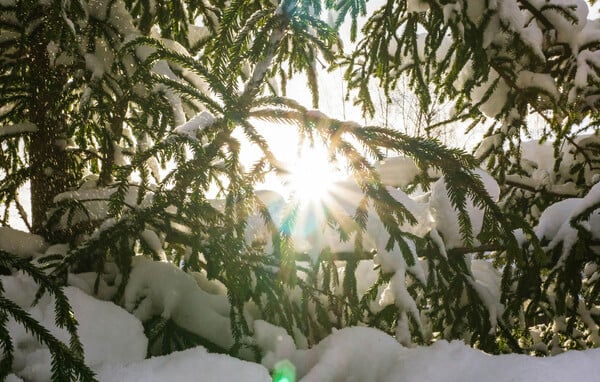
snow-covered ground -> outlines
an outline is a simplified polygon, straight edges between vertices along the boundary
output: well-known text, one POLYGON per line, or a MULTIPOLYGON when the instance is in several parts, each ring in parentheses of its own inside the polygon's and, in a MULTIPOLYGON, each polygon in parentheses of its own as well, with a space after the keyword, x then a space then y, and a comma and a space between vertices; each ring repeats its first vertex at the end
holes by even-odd
MULTIPOLYGON (((374 329, 362 327, 353 327, 338 331, 327 338, 317 347, 307 351, 296 351, 292 358, 299 370, 307 372, 299 381, 403 381, 407 382, 436 381, 454 382, 483 381, 491 382, 524 381, 532 382, 573 381, 599 381, 598 366, 600 359, 600 349, 570 352, 547 358, 537 358, 521 355, 491 356, 468 347, 457 341, 450 342, 440 341, 430 347, 404 348, 388 335, 374 329), (302 369, 308 364, 310 369, 302 369)), ((100 381, 188 381, 192 380, 215 381, 235 380, 246 381, 270 381, 269 372, 263 366, 220 355, 210 354, 200 347, 175 353, 168 356, 153 358, 121 367, 104 366, 98 374, 100 381)))
MULTIPOLYGON (((192 380, 213 381, 239 380, 244 381, 269 381, 271 372, 283 359, 294 363, 300 381, 499 381, 549 382, 554 381, 599 381, 600 349, 567 352, 553 357, 537 358, 525 355, 510 355, 492 356, 471 348, 458 341, 451 342, 439 341, 432 346, 408 348, 401 345, 392 337, 375 329, 364 327, 351 327, 336 331, 311 349, 298 349, 284 330, 259 320, 254 322, 256 343, 266 350, 261 364, 241 360, 224 355, 208 353, 204 348, 198 347, 164 356, 145 359, 147 342, 141 322, 133 314, 110 302, 98 300, 75 287, 66 287, 65 292, 71 303, 73 312, 79 323, 79 332, 84 349, 86 362, 96 373, 99 381, 188 381, 192 380)), ((9 330, 15 345, 14 373, 7 381, 48 381, 50 374, 51 361, 49 351, 41 345, 16 322, 9 320, 9 330)), ((31 306, 36 289, 35 285, 26 275, 1 276, 6 296, 19 304, 63 341, 68 341, 67 333, 54 327, 54 299, 47 295, 35 306, 31 306)))

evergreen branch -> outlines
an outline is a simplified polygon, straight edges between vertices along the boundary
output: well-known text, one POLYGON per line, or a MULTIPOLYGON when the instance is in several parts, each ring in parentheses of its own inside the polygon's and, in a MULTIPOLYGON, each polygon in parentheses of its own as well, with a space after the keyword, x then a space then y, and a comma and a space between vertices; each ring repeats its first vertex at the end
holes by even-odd
POLYGON ((562 198, 577 197, 581 197, 580 192, 570 192, 560 185, 554 185, 544 186, 540 188, 532 186, 520 180, 525 180, 528 178, 517 175, 513 176, 509 175, 505 175, 504 184, 509 185, 507 186, 515 187, 534 193, 540 192, 552 196, 562 198))
POLYGON ((255 31, 261 20, 273 12, 269 9, 260 9, 251 15, 237 34, 237 35, 232 43, 230 66, 231 64, 235 69, 243 59, 242 49, 246 47, 251 37, 251 34, 255 31))
POLYGON ((20 201, 18 199, 18 195, 15 196, 15 201, 16 207, 21 218, 21 220, 25 225, 27 229, 31 232, 32 228, 30 223, 29 222, 28 216, 27 212, 20 201))
POLYGON ((289 16, 285 14, 285 11, 281 8, 283 12, 275 16, 277 22, 269 37, 269 40, 263 54, 263 59, 256 64, 253 72, 250 78, 246 83, 243 91, 239 97, 239 104, 243 108, 248 108, 252 101, 258 94, 261 86, 264 81, 267 71, 275 57, 278 48, 285 35, 289 22, 289 16))
MULTIPOLYGON (((12 370, 12 365, 14 358, 14 346, 10 334, 7 329, 8 318, 8 314, 2 310, 0 313, 0 346, 2 350, 3 356, 1 361, 0 359, 0 378, 4 379, 9 375, 12 370)), ((0 284, 1 287, 1 281, 0 284)))
MULTIPOLYGON (((40 288, 36 297, 36 302, 45 291, 49 291, 55 298, 55 324, 60 328, 66 328, 71 337, 69 348, 53 337, 48 331, 13 302, 0 295, 0 310, 7 312, 37 338, 39 342, 47 345, 52 353, 53 362, 62 368, 66 367, 69 373, 74 373, 82 380, 94 380, 93 373, 83 362, 83 348, 77 333, 77 321, 73 316, 68 301, 61 288, 55 286, 53 281, 44 273, 26 260, 0 250, 0 265, 7 268, 14 267, 31 276, 40 288)), ((53 373, 53 380, 57 380, 57 374, 53 373)))
MULTIPOLYGON (((152 79, 157 83, 161 83, 176 91, 181 94, 190 96, 191 98, 202 102, 211 112, 218 113, 222 113, 223 111, 222 106, 208 95, 202 92, 196 88, 182 83, 174 80, 162 75, 155 74, 151 74, 150 77, 152 79)), ((228 97, 223 97, 226 99, 228 97)))
MULTIPOLYGON (((165 60, 173 62, 191 70, 204 78, 212 89, 213 89, 222 97, 226 100, 231 98, 230 93, 227 88, 223 86, 222 81, 219 77, 214 75, 210 69, 206 67, 189 55, 183 54, 167 48, 160 40, 155 39, 148 37, 139 37, 124 45, 121 50, 121 55, 132 50, 139 45, 146 45, 157 49, 145 59, 144 66, 137 70, 146 71, 154 63, 159 60, 165 60)), ((139 77, 141 74, 135 74, 134 78, 139 77)))
POLYGON ((276 157, 272 152, 265 138, 256 132, 256 129, 250 123, 246 121, 242 121, 242 126, 246 135, 250 141, 259 147, 271 166, 279 171, 280 167, 279 162, 276 157))
POLYGON ((78 356, 83 356, 83 350, 77 334, 77 320, 72 316, 70 306, 67 298, 61 288, 54 285, 54 281, 41 270, 37 268, 25 259, 20 258, 0 249, 0 265, 7 268, 14 267, 31 276, 40 287, 36 297, 36 302, 48 290, 56 299, 56 325, 61 328, 65 327, 71 336, 72 351, 78 356))
POLYGON ((518 2, 522 4, 523 8, 526 9, 532 13, 535 17, 538 20, 543 24, 546 29, 550 30, 554 30, 555 28, 552 22, 538 9, 528 0, 518 0, 518 2))
POLYGON ((49 331, 12 301, 0 295, 0 309, 4 314, 8 314, 24 327, 27 331, 34 335, 39 342, 48 346, 51 353, 53 366, 52 381, 60 382, 73 380, 88 381, 96 381, 94 377, 94 373, 83 361, 82 357, 76 356, 73 353, 68 347, 53 336, 49 331), (64 379, 65 375, 69 377, 64 379))

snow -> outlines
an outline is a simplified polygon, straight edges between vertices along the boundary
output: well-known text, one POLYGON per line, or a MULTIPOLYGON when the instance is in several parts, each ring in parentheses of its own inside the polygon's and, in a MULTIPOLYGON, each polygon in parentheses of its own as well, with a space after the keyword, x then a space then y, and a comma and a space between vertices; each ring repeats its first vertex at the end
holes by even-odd
POLYGON ((203 111, 185 123, 179 126, 174 129, 174 133, 186 136, 194 140, 198 140, 198 134, 208 127, 210 127, 216 120, 214 116, 210 113, 206 111, 203 111))
POLYGON ((426 1, 420 0, 408 0, 406 5, 408 14, 409 13, 411 13, 416 12, 414 13, 423 12, 429 10, 429 5, 426 1))
POLYGON ((156 315, 171 319, 179 326, 203 337, 225 349, 230 348, 233 344, 233 339, 230 328, 229 309, 221 309, 228 304, 226 296, 213 295, 201 290, 193 277, 169 263, 153 261, 140 257, 135 257, 133 267, 123 297, 125 309, 142 321, 147 320, 156 315))
MULTIPOLYGON (((458 211, 453 207, 448 194, 444 178, 442 177, 432 185, 432 189, 429 203, 435 222, 435 226, 437 230, 443 238, 446 248, 448 249, 462 246, 464 241, 460 232, 458 221, 458 211)), ((468 197, 466 209, 472 224, 473 236, 477 236, 481 229, 483 221, 483 211, 481 208, 474 206, 473 201, 468 197)), ((488 193, 492 200, 497 201, 499 197, 500 191, 498 184, 491 176, 482 170, 476 170, 474 173, 480 177, 488 193)))
POLYGON ((491 69, 488 79, 485 83, 474 87, 471 93, 471 98, 475 104, 482 102, 480 110, 489 117, 496 117, 502 110, 507 101, 507 96, 508 98, 510 88, 503 79, 499 78, 498 74, 495 70, 491 69), (492 87, 496 84, 494 88, 492 87))
MULTIPOLYGON (((141 322, 113 303, 98 300, 73 287, 67 287, 63 289, 71 305, 74 316, 79 322, 78 333, 83 346, 86 364, 92 368, 96 368, 105 364, 120 365, 143 360, 146 355, 147 340, 144 334, 141 322)), ((0 276, 0 280, 5 289, 4 295, 18 304, 43 325, 55 336, 62 341, 68 343, 69 336, 66 330, 55 327, 54 298, 46 294, 36 305, 32 306, 37 287, 30 277, 18 274, 14 276, 0 276)), ((16 349, 13 371, 22 378, 29 381, 47 381, 50 374, 50 354, 47 348, 38 343, 21 325, 10 319, 8 325, 8 329, 16 349)))
MULTIPOLYGON (((598 97, 589 89, 594 89, 599 79, 597 69, 600 65, 600 52, 594 44, 600 37, 600 26, 596 20, 589 20, 588 2, 581 0, 532 0, 525 3, 517 0, 486 1, 471 0, 426 2, 421 0, 407 1, 407 13, 427 11, 431 5, 442 11, 444 24, 453 23, 454 35, 445 37, 460 44, 466 30, 483 30, 483 35, 480 44, 490 60, 496 57, 511 60, 509 74, 504 69, 500 80, 497 72, 492 69, 483 75, 472 76, 470 65, 463 66, 454 85, 458 92, 464 89, 465 79, 475 80, 470 97, 476 107, 488 117, 506 116, 511 112, 507 106, 519 89, 530 89, 540 91, 550 96, 552 102, 543 102, 537 107, 542 109, 563 97, 576 108, 586 104, 592 108, 598 97), (548 46, 565 46, 572 58, 559 67, 562 72, 574 74, 569 83, 554 83, 549 68, 552 64, 548 46), (527 47, 527 51, 520 54, 513 51, 515 38, 527 47), (486 95, 490 97, 479 105, 486 95)), ((438 61, 446 48, 443 43, 436 53, 438 61)), ((389 48, 390 54, 396 52, 397 45, 393 40, 389 48)), ((418 35, 419 57, 423 46, 421 40, 424 36, 418 35)), ((451 59, 448 71, 455 67, 451 59)))
POLYGON ((200 42, 204 42, 210 35, 210 29, 205 26, 189 25, 188 40, 191 46, 193 46, 200 42))
POLYGON ((490 262, 483 260, 471 260, 471 270, 474 280, 472 284, 489 312, 489 318, 492 332, 496 328, 498 320, 501 316, 504 309, 503 305, 500 303, 501 299, 501 275, 493 266, 490 262))
POLYGON ((557 88, 553 78, 548 74, 540 73, 536 73, 524 70, 520 72, 516 82, 517 88, 537 88, 541 89, 550 96, 554 99, 559 99, 559 92, 557 88))
POLYGON ((156 232, 151 230, 147 229, 142 232, 141 237, 146 245, 149 247, 152 252, 162 260, 165 261, 167 260, 165 253, 162 247, 162 243, 156 232))
MULTIPOLYGON (((220 380, 269 381, 272 369, 286 360, 294 365, 300 381, 478 381, 501 382, 513 380, 544 382, 571 380, 596 382, 600 350, 572 351, 553 357, 538 358, 522 355, 492 356, 471 348, 460 342, 438 341, 427 347, 413 347, 408 337, 408 315, 413 315, 410 296, 405 293, 404 270, 407 266, 402 256, 396 256, 393 252, 378 254, 382 266, 397 271, 386 292, 380 290, 380 299, 403 308, 395 338, 374 328, 353 327, 337 330, 309 349, 305 343, 296 344, 285 330, 261 320, 249 320, 254 332, 252 339, 263 351, 261 364, 209 352, 201 346, 163 356, 146 359, 147 341, 140 321, 157 314, 171 319, 184 328, 200 335, 225 348, 233 344, 229 324, 229 306, 224 287, 200 273, 187 274, 171 264, 138 257, 134 258, 132 272, 121 303, 125 309, 110 301, 102 301, 91 295, 96 273, 69 274, 69 287, 63 288, 79 325, 79 333, 84 349, 85 361, 97 374, 98 381, 157 381, 220 380), (401 346, 401 341, 412 347, 401 346)), ((18 324, 11 320, 8 329, 15 345, 13 372, 8 381, 46 381, 50 374, 50 353, 18 324)), ((37 287, 29 277, 17 273, 11 276, 0 276, 5 295, 24 309, 62 341, 68 341, 68 334, 54 325, 54 298, 46 294, 37 305, 32 306, 37 287)), ((503 310, 499 302, 499 275, 489 262, 481 260, 471 260, 473 283, 490 312, 492 325, 503 310)), ((0 241, 6 250, 12 246, 25 255, 43 251, 47 245, 34 236, 2 227, 0 241)), ((549 234, 561 228, 550 224, 554 219, 565 221, 568 212, 575 214, 597 202, 600 192, 599 185, 574 206, 556 208, 564 215, 543 217, 543 234, 549 234)), ((371 261, 360 261, 357 273, 359 294, 373 282, 376 275, 371 261)), ((275 193, 262 192, 261 201, 275 211, 281 207, 281 201, 275 193)), ((66 253, 66 245, 54 245, 46 249, 46 253, 66 253)), ((107 299, 112 296, 102 276, 99 289, 107 299)), ((496 196, 494 185, 483 175, 484 181, 492 196, 496 196)), ((592 323, 590 313, 585 307, 580 307, 582 318, 592 323)), ((592 277, 598 270, 592 264, 585 269, 586 277, 592 277)), ((598 332, 592 330, 591 336, 598 337, 598 332)))
POLYGON ((105 39, 101 38, 96 38, 95 43, 95 51, 92 53, 88 53, 84 54, 87 69, 92 72, 92 80, 98 79, 102 77, 105 73, 110 71, 114 59, 111 48, 109 48, 105 39))
POLYGON ((484 138, 482 140, 479 144, 474 154, 475 158, 484 158, 491 151, 499 147, 502 143, 502 134, 495 134, 484 138))
POLYGON ((568 198, 552 205, 545 209, 540 217, 539 222, 535 229, 536 235, 540 238, 544 238, 550 240, 556 236, 566 223, 566 227, 570 227, 569 220, 572 215, 573 210, 580 205, 581 199, 579 198, 568 198))
POLYGON ((296 351, 296 347, 293 339, 284 329, 271 324, 262 320, 255 320, 254 325, 255 339, 256 343, 261 349, 265 349, 265 353, 261 361, 267 368, 271 369, 280 361, 286 359, 291 359, 296 351))
POLYGON ((44 239, 40 236, 31 234, 8 227, 0 227, 0 250, 2 250, 24 258, 35 257, 44 252, 47 246, 44 239))
MULTIPOLYGON (((91 184, 95 183, 93 176, 77 190, 65 192, 57 195, 54 199, 55 203, 65 202, 71 200, 78 200, 86 210, 84 211, 80 208, 76 209, 64 214, 59 222, 59 227, 65 227, 70 218, 70 224, 75 224, 82 221, 93 220, 102 220, 108 217, 109 213, 109 203, 110 197, 118 190, 115 188, 91 188, 91 184)), ((124 202, 127 208, 134 208, 138 207, 143 208, 149 206, 153 196, 153 193, 147 193, 141 203, 137 205, 138 187, 130 187, 126 193, 124 202)))
POLYGON ((517 381, 540 382, 556 382, 570 380, 581 382, 590 381, 596 381, 598 376, 595 369, 600 356, 600 350, 596 349, 585 352, 571 352, 553 357, 541 358, 532 358, 521 355, 511 355, 491 356, 465 346, 460 342, 456 341, 451 342, 439 341, 428 348, 419 348, 403 352, 399 360, 390 373, 391 378, 382 380, 394 381, 401 376, 401 380, 410 382, 431 381, 459 382, 464 381, 517 381))
POLYGON ((32 132, 36 132, 38 130, 36 125, 32 123, 28 122, 18 123, 13 125, 5 126, 0 127, 0 138, 5 136, 14 135, 32 132))
POLYGON ((492 1, 487 4, 477 0, 467 0, 466 5, 467 3, 467 17, 474 23, 478 25, 480 24, 481 20, 486 9, 491 9, 496 8, 492 1))
MULTIPOLYGON (((520 184, 533 190, 545 189, 550 192, 567 197, 572 196, 579 196, 576 186, 578 174, 570 171, 574 164, 583 160, 582 150, 586 151, 585 155, 595 159, 597 156, 592 148, 600 142, 598 135, 594 134, 582 134, 574 139, 572 143, 566 142, 560 147, 560 162, 555 170, 554 146, 552 142, 525 141, 521 143, 520 151, 521 157, 520 165, 525 174, 507 174, 506 180, 513 183, 520 184)), ((586 167, 582 170, 585 184, 591 186, 597 182, 595 172, 586 167)), ((483 154, 485 148, 491 147, 495 143, 484 141, 476 154, 483 154)), ((497 135, 489 138, 496 141, 497 135)))
MULTIPOLYGON (((351 327, 336 331, 310 350, 296 350, 289 358, 295 366, 302 382, 323 381, 406 381, 410 382, 437 381, 453 382, 502 381, 556 382, 568 380, 585 381, 597 381, 596 365, 600 358, 600 348, 583 352, 572 351, 552 357, 538 358, 522 355, 508 355, 492 356, 466 346, 460 341, 439 341, 428 347, 407 348, 400 345, 388 335, 375 329, 364 327, 351 327)), ((263 364, 273 364, 272 353, 263 360, 263 364)))
POLYGON ((541 48, 543 37, 542 32, 537 25, 537 23, 529 22, 530 16, 528 13, 521 10, 517 1, 515 0, 498 1, 498 15, 504 24, 507 24, 508 28, 520 35, 522 41, 528 45, 536 54, 539 58, 544 59, 544 55, 541 48))
POLYGON ((403 347, 396 342, 393 338, 377 330, 370 328, 353 327, 337 331, 310 350, 299 350, 291 359, 296 366, 302 381, 308 382, 344 380, 348 378, 355 381, 381 381, 389 374, 390 368, 398 359, 397 357, 403 347))
POLYGON ((395 187, 406 187, 419 175, 420 171, 412 159, 405 157, 391 157, 380 163, 377 163, 375 167, 379 174, 381 182, 386 186, 395 187))
MULTIPOLYGON (((353 380, 402 381, 507 381, 512 380, 545 381, 596 381, 600 350, 570 351, 555 357, 540 358, 518 355, 491 356, 457 342, 438 341, 428 347, 412 347, 408 324, 409 315, 420 325, 418 308, 407 290, 406 272, 423 284, 427 283, 425 264, 418 259, 413 241, 407 240, 413 266, 396 246, 385 251, 388 236, 370 204, 364 247, 378 250, 374 261, 361 261, 357 269, 358 292, 363 292, 376 280, 375 264, 394 275, 380 289, 371 309, 375 312, 394 303, 401 311, 395 337, 369 327, 351 327, 335 331, 310 349, 296 343, 285 330, 261 320, 251 321, 255 342, 264 352, 260 364, 211 353, 201 347, 145 360, 147 343, 141 322, 158 314, 226 349, 233 345, 226 288, 200 272, 187 274, 167 261, 161 237, 148 228, 139 237, 162 261, 153 261, 140 257, 134 258, 132 272, 119 305, 111 301, 116 292, 115 272, 107 270, 97 281, 97 273, 68 274, 68 287, 64 288, 78 322, 86 363, 96 371, 100 381, 224 380, 269 381, 269 372, 282 361, 291 360, 303 381, 353 380)), ((420 172, 409 158, 392 158, 376 165, 389 193, 417 218, 418 225, 403 224, 401 229, 421 237, 428 234, 439 243, 441 251, 463 245, 454 208, 449 201, 444 177, 434 183, 430 197, 418 200, 393 187, 406 187, 420 172)), ((574 89, 569 90, 569 102, 576 102, 579 90, 589 88, 589 82, 599 79, 594 67, 600 66, 599 54, 583 47, 600 38, 598 24, 587 22, 587 5, 581 0, 530 1, 538 9, 544 4, 570 5, 579 22, 572 23, 551 5, 541 12, 556 27, 556 41, 564 44, 575 53, 574 89)), ((544 210, 534 231, 550 249, 562 243, 565 257, 578 238, 576 228, 590 230, 594 239, 600 239, 600 213, 596 212, 576 223, 577 216, 600 203, 600 184, 594 185, 587 195, 565 199, 544 210)), ((516 0, 490 1, 487 8, 478 0, 464 0, 468 20, 479 25, 486 10, 496 10, 484 31, 483 47, 506 44, 508 33, 500 32, 501 24, 516 34, 545 62, 541 47, 547 33, 516 0)), ((538 189, 545 187, 566 193, 571 192, 568 169, 577 156, 567 145, 562 152, 564 160, 557 172, 553 172, 554 158, 551 145, 523 142, 523 164, 528 176, 507 175, 507 179, 538 189)), ((44 381, 50 378, 50 352, 13 320, 7 325, 15 346, 14 372, 7 381, 44 381)), ((54 299, 48 295, 32 306, 37 287, 30 278, 20 274, 0 277, 3 289, 0 294, 16 302, 62 341, 68 341, 68 334, 54 325, 54 299)), ((353 250, 353 239, 343 243, 333 228, 316 224, 309 213, 291 233, 298 252, 308 251, 314 259, 324 248, 339 252, 353 250)), ((470 260, 471 282, 489 311, 490 325, 494 328, 504 308, 500 302, 500 274, 487 260, 470 260)), ((0 249, 24 258, 67 253, 69 246, 62 244, 50 246, 40 237, 0 226, 0 249)), ((92 0, 85 6, 91 17, 109 21, 127 41, 140 37, 122 1, 92 0)), ((506 81, 493 71, 487 81, 475 87, 470 95, 475 102, 482 101, 481 110, 491 118, 502 112, 510 94, 506 81)), ((152 90, 164 91, 173 108, 177 127, 172 132, 194 139, 216 119, 205 110, 189 120, 184 112, 180 96, 161 84, 152 90)), ((92 189, 92 180, 81 189, 60 194, 54 201, 79 200, 88 208, 90 220, 108 218, 108 200, 115 189, 92 189)), ((361 195, 358 185, 351 180, 335 184, 337 195, 332 195, 340 221, 350 221, 361 195)), ((87 71, 98 81, 113 69, 114 57, 110 56, 106 40, 98 38, 94 50, 83 54, 87 71)), ((517 68, 515 82, 517 88, 539 88, 556 100, 561 98, 561 91, 550 75, 517 68)), ((257 196, 280 225, 285 213, 285 201, 279 194, 257 191, 257 196)), ((246 234, 247 241, 264 242, 269 253, 271 236, 260 216, 251 216, 246 234)), ((0 137, 37 131, 34 125, 26 122, 0 128, 0 137)), ((599 344, 598 327, 581 301, 577 311, 589 328, 594 343, 599 344)), ((476 236, 481 229, 483 212, 469 200, 466 207, 476 236)), ((176 80, 179 67, 158 60, 153 67, 154 73, 176 80)), ((478 171, 492 199, 498 200, 499 187, 488 174, 478 171)), ((191 27, 188 39, 193 43, 204 40, 210 34, 208 27, 191 27)), ((407 12, 426 12, 432 2, 423 0, 407 0, 407 12)), ((247 89, 265 74, 272 57, 266 57, 255 69, 247 89)), ((463 10, 459 1, 444 6, 445 20, 458 18, 463 10)), ((501 145, 501 135, 489 137, 479 148, 482 153, 501 145)), ((461 89, 473 75, 470 63, 463 69, 455 85, 461 89)), ((46 46, 50 59, 58 64, 60 47, 52 41, 46 46)), ((600 277, 596 264, 589 263, 584 270, 586 281, 600 277)), ((139 45, 134 53, 144 61, 155 49, 139 45)), ((132 189, 127 195, 127 204, 136 209, 136 192, 132 189)), ((557 330, 565 327, 565 317, 556 317, 552 323, 557 330)), ((424 59, 425 35, 419 35, 419 55, 424 59)), ((184 54, 182 47, 166 39, 164 44, 184 54)), ((578 142, 598 143, 597 136, 582 137, 578 142)), ((89 218, 80 211, 73 216, 73 223, 89 218)), ((393 55, 399 48, 394 40, 387 49, 393 55)), ((320 119, 320 111, 308 111, 308 117, 320 119)), ((439 58, 449 49, 446 43, 436 53, 439 58)), ((117 145, 117 163, 126 164, 117 145)), ((158 179, 158 163, 151 163, 152 171, 158 179)), ((586 172, 586 184, 591 185, 596 181, 586 172)), ((13 0, 0 0, 2 6, 14 5, 13 0)), ((283 33, 277 30, 271 40, 279 40, 283 33)), ((116 222, 108 219, 102 229, 116 222)), ((200 79, 189 77, 198 86, 200 79)), ((123 62, 134 61, 129 55, 123 62)), ((184 77, 193 75, 183 70, 184 77)))
POLYGON ((592 238, 596 239, 600 238, 600 212, 597 208, 588 216, 583 216, 585 210, 589 208, 597 207, 600 202, 600 183, 596 183, 584 197, 580 198, 568 198, 553 204, 543 211, 540 217, 538 225, 534 229, 537 236, 549 240, 548 248, 553 248, 562 243, 562 254, 555 267, 559 267, 564 266, 564 262, 571 250, 578 240, 578 233, 577 226, 584 228, 591 233, 592 238))
POLYGON ((223 355, 208 353, 202 346, 183 351, 171 353, 167 356, 155 357, 123 367, 108 365, 99 370, 97 377, 100 382, 119 382, 123 381, 134 382, 158 382, 167 381, 171 382, 206 381, 241 381, 254 382, 263 381, 267 382, 271 380, 267 369, 258 364, 244 361, 223 355))
MULTIPOLYGON (((356 228, 356 224, 352 219, 363 196, 361 189, 353 178, 332 183, 327 196, 322 203, 328 207, 344 228, 346 232, 350 233, 350 239, 346 241, 340 241, 339 234, 335 229, 327 225, 322 214, 322 209, 318 203, 308 206, 298 214, 291 235, 295 248, 299 252, 307 252, 312 259, 316 259, 321 251, 327 248, 334 252, 350 252, 354 250, 354 232, 356 228)), ((403 204, 406 208, 416 219, 418 223, 414 225, 404 221, 400 229, 422 237, 430 231, 432 224, 432 218, 428 206, 414 200, 401 190, 391 187, 385 188, 395 200, 403 204)), ((382 254, 385 250, 389 235, 383 224, 378 217, 375 207, 371 201, 368 207, 368 218, 363 236, 363 245, 366 250, 376 249, 382 254)), ((394 183, 400 183, 405 175, 401 173, 394 175, 392 170, 385 180, 394 183)), ((394 250, 396 254, 400 253, 397 246, 394 250)), ((280 220, 274 222, 279 225, 280 220)))

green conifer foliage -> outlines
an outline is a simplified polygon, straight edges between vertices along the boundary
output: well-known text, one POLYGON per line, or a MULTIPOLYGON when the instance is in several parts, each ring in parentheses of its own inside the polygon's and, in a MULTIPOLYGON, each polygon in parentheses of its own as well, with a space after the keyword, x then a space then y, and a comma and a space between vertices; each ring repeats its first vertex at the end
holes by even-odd
POLYGON ((91 379, 61 287, 70 272, 97 272, 96 290, 113 268, 114 303, 121 303, 137 255, 170 262, 186 273, 200 272, 226 287, 233 345, 225 348, 159 315, 143 322, 150 341, 149 354, 162 354, 200 344, 212 350, 248 357, 260 355, 245 310, 252 304, 262 317, 312 346, 336 328, 364 323, 385 330, 405 344, 428 344, 437 339, 460 339, 489 352, 552 351, 557 348, 598 346, 598 281, 596 181, 599 143, 596 136, 581 141, 581 132, 597 130, 598 41, 590 37, 576 48, 563 33, 566 24, 584 27, 581 4, 567 5, 563 2, 438 0, 388 1, 370 14, 366 1, 221 0, 139 1, 3 1, 0 6, 0 201, 4 204, 2 225, 10 225, 12 207, 46 242, 68 244, 68 252, 39 259, 47 275, 31 262, 1 251, 0 266, 31 275, 44 291, 56 295, 57 325, 67 327, 73 339, 67 348, 0 292, 0 342, 4 353, 0 373, 10 374, 12 347, 5 323, 10 315, 38 337, 53 353, 53 380, 91 379), (293 233, 300 206, 290 203, 280 224, 255 188, 270 173, 284 175, 286 171, 257 127, 264 122, 294 126, 302 140, 324 142, 332 160, 345 163, 361 194, 352 212, 343 215, 324 207, 327 226, 354 249, 340 254, 323 247, 310 262, 295 249, 293 233), (424 109, 431 101, 431 88, 454 106, 451 120, 486 125, 489 129, 474 155, 444 146, 435 140, 408 136, 395 129, 338 120, 302 105, 285 91, 288 79, 305 75, 315 110, 319 105, 319 68, 344 68, 348 91, 369 115, 375 109, 369 90, 375 80, 388 94, 406 74, 424 109), (421 223, 408 204, 398 198, 400 190, 384 185, 375 165, 389 154, 411 158, 419 173, 405 189, 438 192, 441 184, 457 220, 459 246, 438 228, 418 236, 410 229, 421 223), (541 186, 524 181, 537 170, 522 158, 521 148, 531 114, 544 120, 543 140, 551 140, 556 161, 552 179, 541 186), (582 199, 558 240, 544 235, 539 213, 574 195, 582 199), (373 255, 364 236, 374 218, 389 239, 375 254, 377 281, 364 288, 355 275, 373 255), (483 292, 475 273, 484 262, 502 273, 497 305, 483 292), (257 215, 270 234, 271 246, 246 240, 247 228, 257 215), (486 167, 502 186, 499 203, 491 197, 477 166, 486 167), (350 21, 354 50, 344 51, 337 29, 345 21, 350 21), (255 163, 241 163, 242 146, 251 145, 261 153, 255 163), (28 217, 20 192, 29 181, 33 216, 28 217), (472 220, 471 207, 481 210, 481 222, 472 220), (357 34, 361 16, 368 16, 361 35, 357 34))

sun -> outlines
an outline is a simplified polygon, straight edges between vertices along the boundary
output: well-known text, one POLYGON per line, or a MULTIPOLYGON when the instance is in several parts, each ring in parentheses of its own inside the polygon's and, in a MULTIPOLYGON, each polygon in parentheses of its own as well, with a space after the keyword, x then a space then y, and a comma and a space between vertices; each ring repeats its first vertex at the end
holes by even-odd
POLYGON ((325 147, 314 145, 305 146, 300 150, 297 159, 290 165, 289 172, 289 177, 286 183, 292 199, 296 200, 301 204, 308 204, 325 201, 328 197, 335 183, 343 179, 344 175, 336 165, 331 160, 325 147))

